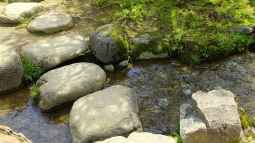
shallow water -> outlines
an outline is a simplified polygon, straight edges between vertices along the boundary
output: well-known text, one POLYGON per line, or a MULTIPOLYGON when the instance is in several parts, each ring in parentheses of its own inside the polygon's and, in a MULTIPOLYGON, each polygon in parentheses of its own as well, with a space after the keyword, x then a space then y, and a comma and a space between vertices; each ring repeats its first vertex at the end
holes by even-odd
MULTIPOLYGON (((140 112, 139 114, 145 131, 157 133, 168 134, 175 132, 178 127, 179 117, 179 107, 181 103, 185 101, 185 93, 188 91, 194 92, 198 90, 202 90, 206 91, 221 87, 230 90, 236 94, 238 103, 251 115, 255 116, 255 54, 247 53, 247 54, 236 56, 226 59, 223 61, 192 67, 181 64, 172 60, 157 60, 141 62, 137 62, 133 67, 125 71, 108 74, 110 81, 107 86, 118 84, 126 85, 132 88, 136 91, 139 101, 140 112)), ((37 143, 71 143, 71 137, 68 125, 68 115, 71 105, 65 106, 53 113, 42 113, 38 107, 32 104, 29 98, 29 90, 23 89, 9 95, 1 95, 0 100, 0 124, 4 124, 9 126, 24 134, 34 142, 37 143)))

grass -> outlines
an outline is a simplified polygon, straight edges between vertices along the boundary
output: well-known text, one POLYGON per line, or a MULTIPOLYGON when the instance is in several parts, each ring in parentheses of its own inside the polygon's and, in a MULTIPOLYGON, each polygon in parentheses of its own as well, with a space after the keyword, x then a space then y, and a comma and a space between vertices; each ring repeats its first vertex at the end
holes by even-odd
POLYGON ((24 80, 25 84, 30 85, 35 83, 38 78, 39 80, 39 78, 44 72, 45 71, 38 66, 34 64, 28 59, 24 57, 22 57, 22 61, 24 72, 24 80))

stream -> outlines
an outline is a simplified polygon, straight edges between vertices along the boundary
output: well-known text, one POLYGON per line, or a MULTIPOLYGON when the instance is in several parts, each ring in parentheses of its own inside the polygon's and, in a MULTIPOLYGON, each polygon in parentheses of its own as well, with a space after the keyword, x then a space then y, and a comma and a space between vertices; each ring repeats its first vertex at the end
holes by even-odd
MULTIPOLYGON (((139 116, 142 122, 145 131, 156 133, 167 134, 175 133, 179 125, 179 108, 181 103, 185 101, 185 97, 199 90, 208 91, 220 87, 230 90, 237 95, 237 100, 240 106, 245 109, 250 116, 255 116, 255 54, 249 52, 244 54, 231 57, 217 62, 204 64, 197 66, 191 66, 185 65, 173 60, 154 60, 137 62, 133 67, 127 70, 114 73, 108 74, 109 80, 107 86, 119 84, 128 86, 134 89, 138 97, 140 111, 139 116)), ((72 105, 66 105, 53 113, 42 113, 38 107, 32 104, 31 99, 29 99, 29 89, 21 89, 16 92, 8 95, 1 95, 0 102, 0 123, 9 126, 22 133, 34 142, 37 143, 71 143, 71 137, 68 125, 68 116, 71 106, 72 105)))

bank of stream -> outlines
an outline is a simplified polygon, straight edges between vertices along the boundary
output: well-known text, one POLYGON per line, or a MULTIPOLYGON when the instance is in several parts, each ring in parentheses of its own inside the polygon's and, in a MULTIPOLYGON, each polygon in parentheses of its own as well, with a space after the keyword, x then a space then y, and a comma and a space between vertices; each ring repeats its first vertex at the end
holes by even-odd
MULTIPOLYGON (((244 108, 250 116, 255 116, 255 54, 249 52, 244 54, 231 57, 222 61, 194 66, 193 67, 181 64, 173 60, 154 60, 137 62, 130 69, 108 74, 109 81, 106 86, 118 84, 126 85, 132 88, 136 91, 139 101, 140 112, 139 114, 145 131, 156 133, 167 134, 175 133, 179 125, 179 107, 182 102, 185 102, 185 97, 198 90, 202 90, 206 91, 221 87, 230 90, 237 95, 237 100, 242 108, 244 108)), ((71 105, 62 106, 62 108, 53 112, 47 113, 42 113, 36 105, 33 105, 29 96, 29 89, 22 89, 9 95, 1 95, 0 106, 0 124, 7 125, 22 133, 34 142, 39 143, 71 143, 71 137, 68 125, 68 116, 71 106, 71 105)))

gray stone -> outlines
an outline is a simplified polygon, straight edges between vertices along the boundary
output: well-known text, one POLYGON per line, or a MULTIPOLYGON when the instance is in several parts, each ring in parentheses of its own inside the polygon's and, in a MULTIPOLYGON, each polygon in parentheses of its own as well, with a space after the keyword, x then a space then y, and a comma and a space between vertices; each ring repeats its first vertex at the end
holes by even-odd
POLYGON ((125 68, 128 67, 129 63, 129 61, 127 60, 125 60, 121 62, 117 65, 121 68, 125 68))
POLYGON ((145 132, 133 132, 126 138, 121 136, 115 137, 110 138, 103 141, 99 141, 95 143, 177 143, 176 139, 170 136, 166 136, 158 134, 154 134, 145 132))
POLYGON ((104 71, 97 65, 90 63, 76 63, 74 64, 69 65, 56 69, 52 70, 46 73, 37 81, 37 85, 39 86, 40 92, 40 100, 39 104, 40 108, 44 110, 48 110, 54 107, 62 104, 68 102, 73 101, 81 97, 98 90, 102 88, 103 87, 106 80, 106 75, 104 71))
POLYGON ((231 143, 238 142, 242 131, 241 124, 238 111, 238 107, 235 101, 235 97, 233 93, 229 91, 222 89, 217 89, 219 90, 214 90, 207 93, 199 91, 192 95, 192 102, 188 104, 183 104, 180 109, 180 133, 184 143, 231 143))
POLYGON ((59 32, 61 31, 70 29, 74 25, 73 22, 72 17, 68 14, 61 12, 63 13, 57 12, 50 12, 48 13, 47 13, 37 17, 30 22, 27 28, 29 32, 38 32, 45 33, 49 34, 59 32))
POLYGON ((112 24, 108 24, 98 28, 96 31, 97 32, 92 33, 90 39, 91 48, 96 58, 100 60, 102 62, 106 64, 119 62, 120 61, 123 59, 124 59, 126 53, 125 52, 123 48, 120 44, 112 35, 113 30, 115 30, 113 25, 112 24))
POLYGON ((23 72, 23 68, 22 63, 20 57, 16 52, 14 49, 4 46, 0 46, 0 93, 8 91, 19 87, 22 82, 23 72))
POLYGON ((138 59, 141 60, 146 60, 155 59, 159 59, 168 58, 169 57, 168 53, 164 53, 156 54, 148 51, 144 51, 146 52, 142 52, 139 56, 138 59))
POLYGON ((35 64, 39 66, 44 69, 50 69, 62 63, 80 56, 89 50, 88 47, 86 40, 81 36, 76 34, 71 34, 67 35, 59 36, 52 38, 48 38, 44 40, 41 40, 37 42, 30 44, 22 48, 21 53, 21 54, 35 64))
POLYGON ((1 17, 1 22, 5 24, 6 22, 6 24, 10 23, 10 24, 22 22, 22 20, 25 20, 25 18, 28 18, 34 15, 43 10, 43 6, 39 3, 33 2, 16 2, 18 3, 13 3, 6 5, 3 11, 3 15, 1 17))
POLYGON ((106 65, 105 64, 104 69, 109 72, 114 72, 115 70, 115 69, 114 65, 110 64, 111 65, 106 65))
POLYGON ((137 103, 136 96, 133 92, 133 90, 127 87, 116 85, 118 86, 113 86, 105 89, 86 96, 81 98, 75 102, 72 108, 70 116, 70 125, 71 131, 73 138, 73 143, 87 143, 108 138, 113 136, 126 135, 133 131, 140 130, 142 129, 140 121, 138 117, 138 107, 137 103))

